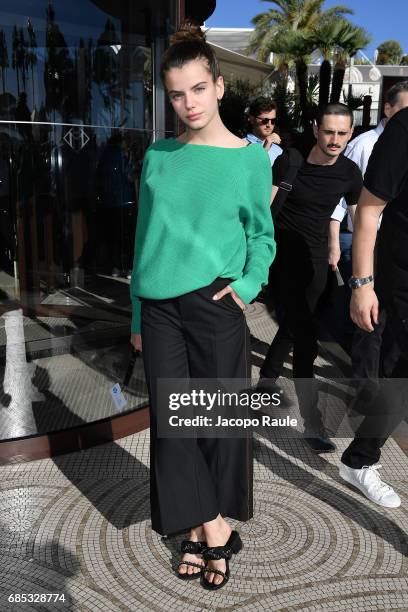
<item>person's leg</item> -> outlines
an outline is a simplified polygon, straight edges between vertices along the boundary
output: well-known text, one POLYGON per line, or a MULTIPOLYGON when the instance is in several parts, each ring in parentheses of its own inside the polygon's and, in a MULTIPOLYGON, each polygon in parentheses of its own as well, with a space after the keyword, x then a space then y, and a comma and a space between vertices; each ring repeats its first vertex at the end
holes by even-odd
MULTIPOLYGON (((357 399, 353 407, 355 411, 366 416, 355 433, 355 437, 343 453, 341 460, 343 464, 353 469, 358 469, 377 463, 380 457, 381 449, 387 438, 382 435, 375 437, 372 421, 369 415, 372 410, 372 402, 368 406, 364 396, 368 386, 372 387, 378 381, 382 337, 386 324, 386 310, 381 309, 378 323, 373 332, 367 332, 358 328, 354 335, 351 353, 353 377, 358 381, 357 399)), ((385 431, 386 422, 381 422, 381 416, 379 414, 377 424, 378 431, 385 431)))
POLYGON ((142 300, 142 329, 143 355, 150 402, 151 459, 150 460, 152 528, 160 534, 167 534, 202 525, 204 521, 213 520, 220 510, 210 471, 196 439, 158 437, 157 432, 158 415, 159 411, 168 409, 168 405, 159 405, 157 383, 158 379, 174 378, 187 379, 191 376, 186 344, 179 311, 178 298, 173 300, 154 301, 142 300))
POLYGON ((288 358, 290 352, 293 346, 293 336, 288 325, 287 317, 284 315, 282 320, 279 324, 278 330, 269 348, 264 361, 260 370, 260 377, 276 380, 282 373, 284 363, 288 358))
POLYGON ((355 332, 351 349, 351 355, 353 374, 353 378, 360 379, 371 379, 376 380, 378 377, 380 358, 380 354, 382 342, 382 338, 386 323, 386 314, 384 309, 380 309, 379 322, 375 327, 374 332, 367 332, 359 328, 355 332))
POLYGON ((300 412, 304 421, 305 439, 315 452, 328 452, 335 450, 335 445, 326 439, 321 413, 318 407, 318 390, 314 375, 314 362, 318 354, 317 329, 315 317, 315 312, 318 301, 326 286, 328 265, 326 261, 317 261, 312 264, 312 275, 307 281, 307 285, 302 291, 298 291, 296 298, 291 305, 294 331, 293 371, 299 404, 300 412))
POLYGON ((389 325, 386 324, 382 336, 382 340, 379 359, 379 374, 380 378, 389 378, 395 375, 394 371, 401 357, 401 350, 389 325))
POLYGON ((293 335, 290 325, 290 313, 288 313, 288 304, 293 300, 295 288, 294 276, 298 267, 298 261, 304 260, 303 251, 299 253, 299 245, 296 250, 298 243, 289 233, 276 230, 276 238, 278 246, 276 258, 271 267, 269 275, 268 293, 270 301, 274 306, 278 320, 279 328, 268 350, 260 370, 261 378, 277 379, 282 373, 283 365, 293 347, 293 335))
MULTIPOLYGON (((380 393, 378 400, 383 406, 384 414, 373 416, 366 416, 361 424, 355 437, 342 456, 339 473, 342 478, 350 484, 359 489, 368 499, 382 506, 390 508, 400 507, 401 501, 398 495, 391 486, 381 480, 377 470, 380 466, 376 465, 380 459, 381 449, 401 420, 401 415, 397 411, 393 412, 386 407, 389 400, 389 393, 380 393)), ((400 390, 394 390, 399 397, 398 402, 402 399, 400 390)))
MULTIPOLYGON (((213 301, 212 296, 228 284, 227 279, 218 279, 209 286, 181 297, 181 312, 188 351, 191 378, 214 379, 241 379, 248 382, 250 376, 250 353, 249 332, 243 312, 229 295, 218 301, 213 301)), ((219 513, 214 520, 204 522, 204 531, 206 540, 209 547, 225 545, 231 534, 231 528, 222 516, 227 516, 243 521, 252 517, 253 511, 252 490, 253 486, 252 445, 252 435, 242 438, 206 438, 198 441, 210 471, 218 502, 219 513)), ((219 584, 223 580, 222 576, 211 572, 206 572, 205 580, 219 584)), ((208 566, 225 572, 225 560, 208 561, 208 566)))
POLYGON ((317 332, 314 318, 307 304, 303 303, 302 317, 298 316, 295 322, 294 329, 293 374, 300 413, 302 417, 304 426, 304 439, 315 452, 332 452, 335 448, 334 444, 326 438, 322 416, 318 404, 318 383, 314 377, 314 362, 318 354, 317 332))
POLYGON ((294 330, 293 367, 293 378, 312 379, 314 374, 314 362, 318 354, 317 333, 314 317, 307 304, 303 301, 303 305, 299 304, 299 311, 297 315, 295 313, 294 330))
MULTIPOLYGON (((235 379, 250 380, 250 349, 249 332, 244 314, 229 294, 217 302, 212 299, 213 295, 227 285, 228 279, 218 279, 210 285, 180 298, 183 329, 187 346, 191 378, 204 379, 235 379)), ((208 462, 219 502, 220 512, 238 520, 248 520, 252 515, 252 458, 251 437, 230 439, 204 438, 198 441, 208 462), (242 479, 240 486, 235 488, 236 477, 242 479)))
MULTIPOLYGON (((374 382, 378 374, 381 346, 381 335, 387 325, 393 336, 393 341, 398 346, 399 342, 404 342, 404 335, 396 332, 394 324, 390 317, 382 310, 380 314, 379 324, 367 340, 363 334, 358 334, 357 356, 361 356, 361 359, 356 359, 356 371, 360 376, 365 374, 368 380, 366 385, 362 384, 361 393, 367 385, 371 385, 369 396, 373 396, 369 403, 368 410, 365 401, 361 407, 357 404, 356 408, 366 415, 356 432, 354 439, 342 455, 340 469, 340 476, 349 483, 358 488, 368 499, 382 506, 392 508, 398 507, 401 501, 398 495, 391 487, 381 480, 375 465, 380 459, 382 447, 406 414, 408 361, 402 354, 394 367, 391 380, 383 379, 378 380, 375 387, 374 382), (371 351, 365 351, 369 358, 364 359, 364 347, 371 342, 371 351)), ((404 347, 400 346, 401 353, 404 347)))

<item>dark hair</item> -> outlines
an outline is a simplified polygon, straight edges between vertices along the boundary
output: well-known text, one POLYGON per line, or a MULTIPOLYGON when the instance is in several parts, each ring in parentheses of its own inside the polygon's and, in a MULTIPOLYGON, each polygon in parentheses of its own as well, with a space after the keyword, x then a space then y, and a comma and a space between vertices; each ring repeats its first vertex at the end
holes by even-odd
POLYGON ((198 22, 187 20, 180 25, 179 30, 172 35, 170 39, 170 45, 164 53, 162 59, 160 73, 163 83, 164 81, 166 72, 173 68, 182 68, 187 62, 199 59, 204 59, 208 65, 208 69, 214 82, 215 82, 220 75, 220 71, 218 61, 214 52, 210 45, 206 41, 205 36, 198 22))
POLYGON ((248 114, 255 117, 259 115, 260 113, 264 112, 268 112, 272 110, 277 110, 277 105, 272 99, 264 97, 258 97, 249 104, 248 114))
POLYGON ((387 92, 385 96, 385 102, 393 106, 398 102, 398 98, 399 94, 404 92, 408 92, 408 80, 404 80, 397 83, 390 88, 387 92))
POLYGON ((330 103, 322 108, 318 110, 316 118, 317 125, 320 126, 322 122, 324 116, 329 115, 334 115, 347 116, 350 118, 351 126, 353 126, 353 113, 350 108, 346 105, 342 103, 330 103))

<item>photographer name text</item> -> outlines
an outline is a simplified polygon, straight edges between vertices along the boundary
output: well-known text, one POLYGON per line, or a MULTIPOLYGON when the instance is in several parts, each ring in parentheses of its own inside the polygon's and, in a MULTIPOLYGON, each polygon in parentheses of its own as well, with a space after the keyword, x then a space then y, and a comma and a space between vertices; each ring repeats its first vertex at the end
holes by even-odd
POLYGON ((180 417, 176 415, 172 415, 169 419, 169 425, 173 427, 232 427, 245 428, 261 426, 266 427, 297 427, 298 420, 289 416, 278 418, 273 418, 264 414, 259 418, 255 417, 251 418, 227 418, 219 416, 216 420, 211 417, 201 415, 190 418, 180 417))

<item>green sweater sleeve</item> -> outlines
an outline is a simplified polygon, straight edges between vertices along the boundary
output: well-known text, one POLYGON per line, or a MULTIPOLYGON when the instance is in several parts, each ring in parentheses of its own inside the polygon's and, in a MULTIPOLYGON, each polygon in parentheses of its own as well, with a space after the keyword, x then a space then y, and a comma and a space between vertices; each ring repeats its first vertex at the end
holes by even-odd
POLYGON ((132 312, 131 333, 140 333, 141 325, 141 304, 140 300, 136 296, 132 296, 132 312))
POLYGON ((260 152, 261 158, 251 174, 249 198, 244 219, 244 228, 247 241, 247 250, 246 261, 242 276, 230 284, 244 303, 248 304, 257 296, 262 286, 268 282, 269 268, 274 259, 276 252, 276 244, 274 238, 274 230, 270 208, 272 181, 270 162, 267 154, 262 149, 260 152))

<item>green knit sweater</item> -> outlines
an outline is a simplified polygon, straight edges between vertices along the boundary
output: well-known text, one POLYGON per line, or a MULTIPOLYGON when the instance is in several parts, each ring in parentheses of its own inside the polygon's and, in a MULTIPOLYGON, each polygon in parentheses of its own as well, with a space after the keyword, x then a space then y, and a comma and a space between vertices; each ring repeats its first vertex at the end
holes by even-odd
POLYGON ((176 297, 209 285, 218 277, 233 278, 231 285, 245 304, 256 297, 262 285, 267 282, 269 267, 275 256, 274 230, 270 212, 271 172, 269 157, 263 148, 257 144, 241 148, 227 148, 203 145, 183 144, 172 138, 159 141, 150 146, 145 156, 141 180, 133 271, 130 289, 133 307, 132 332, 140 331, 140 298, 161 299, 176 297))

